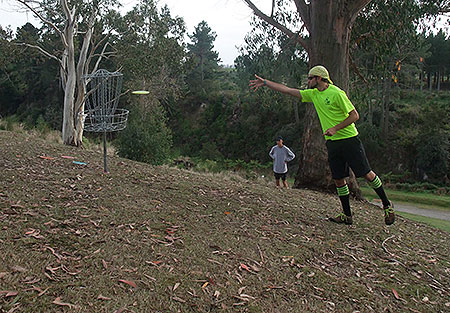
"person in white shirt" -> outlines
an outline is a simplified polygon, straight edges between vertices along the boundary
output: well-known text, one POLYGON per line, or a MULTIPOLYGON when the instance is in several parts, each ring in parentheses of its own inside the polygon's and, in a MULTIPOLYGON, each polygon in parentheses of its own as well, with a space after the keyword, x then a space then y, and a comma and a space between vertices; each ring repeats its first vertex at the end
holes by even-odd
POLYGON ((276 145, 272 147, 268 155, 274 160, 273 164, 273 168, 275 179, 275 183, 277 187, 280 187, 280 178, 282 179, 284 187, 288 189, 288 185, 286 179, 288 168, 286 164, 295 158, 295 154, 286 146, 283 143, 283 139, 280 135, 276 140, 276 145))

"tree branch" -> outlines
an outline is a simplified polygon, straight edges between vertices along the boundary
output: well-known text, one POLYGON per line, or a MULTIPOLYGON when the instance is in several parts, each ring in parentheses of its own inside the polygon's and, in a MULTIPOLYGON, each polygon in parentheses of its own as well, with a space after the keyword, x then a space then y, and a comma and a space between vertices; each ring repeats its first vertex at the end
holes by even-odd
POLYGON ((372 0, 359 0, 355 1, 348 1, 351 3, 347 5, 346 9, 350 15, 350 25, 352 25, 358 15, 363 8, 369 4, 372 0))
MULTIPOLYGON (((95 54, 95 52, 106 39, 108 39, 110 34, 107 34, 100 39, 92 49, 85 65, 85 72, 88 73, 90 64, 92 60, 95 56, 99 56, 99 57, 105 54, 106 46, 107 48, 108 43, 105 43, 104 47, 102 48, 102 52, 99 54, 95 54)), ((97 68, 98 66, 97 62, 95 67, 93 68, 97 68)), ((95 70, 91 71, 94 72, 95 70)))
POLYGON ((58 33, 61 38, 64 45, 66 45, 66 40, 64 34, 55 24, 50 21, 46 19, 34 8, 30 5, 29 5, 28 1, 22 0, 15 0, 17 1, 25 6, 44 23, 48 25, 52 28, 58 33))
POLYGON ((302 20, 305 26, 309 33, 310 33, 310 28, 311 22, 310 18, 309 5, 303 0, 294 0, 294 2, 297 8, 298 13, 299 13, 302 20))
POLYGON ((99 57, 98 58, 95 65, 93 69, 93 71, 94 73, 97 69, 103 57, 105 57, 105 53, 106 49, 109 44, 110 43, 106 42, 99 57))
POLYGON ((287 35, 291 38, 294 38, 305 50, 309 51, 308 43, 300 36, 298 36, 293 32, 286 27, 265 14, 261 11, 254 5, 252 1, 248 0, 243 0, 253 11, 255 15, 256 15, 264 21, 278 29, 287 35))
POLYGON ((354 61, 351 55, 349 53, 349 58, 350 64, 353 70, 360 79, 361 79, 368 87, 369 83, 366 78, 362 75, 357 66, 354 62, 354 61))
POLYGON ((62 63, 61 59, 60 59, 54 55, 45 50, 41 47, 36 45, 32 45, 27 43, 16 43, 16 45, 29 47, 35 49, 36 49, 44 55, 52 59, 56 60, 61 67, 62 67, 62 63))

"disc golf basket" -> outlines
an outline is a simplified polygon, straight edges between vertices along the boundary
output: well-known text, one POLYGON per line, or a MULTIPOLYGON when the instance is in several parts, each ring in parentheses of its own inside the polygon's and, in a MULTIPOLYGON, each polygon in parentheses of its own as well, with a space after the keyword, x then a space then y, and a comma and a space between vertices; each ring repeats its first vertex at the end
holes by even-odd
POLYGON ((93 73, 83 76, 86 85, 85 104, 85 110, 79 113, 80 117, 84 120, 84 131, 91 132, 103 133, 104 170, 104 172, 108 172, 107 161, 106 133, 123 130, 126 126, 129 110, 117 108, 121 92, 123 75, 118 72, 109 72, 103 68, 93 73))

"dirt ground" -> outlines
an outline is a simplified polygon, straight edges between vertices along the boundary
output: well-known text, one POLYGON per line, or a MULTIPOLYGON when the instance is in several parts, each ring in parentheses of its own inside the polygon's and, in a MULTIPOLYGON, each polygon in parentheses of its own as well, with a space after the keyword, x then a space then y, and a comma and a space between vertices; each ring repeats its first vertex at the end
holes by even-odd
POLYGON ((157 167, 110 156, 110 174, 103 174, 102 155, 96 152, 49 143, 35 136, 19 133, 0 131, 0 312, 425 312, 448 312, 450 308, 450 263, 449 234, 399 217, 393 226, 384 226, 382 210, 365 202, 352 201, 354 224, 349 226, 331 224, 325 218, 338 213, 340 206, 337 196, 306 190, 277 190, 263 182, 249 181, 234 175, 211 175, 165 167, 157 167), (77 165, 72 161, 82 161, 87 165, 77 165))

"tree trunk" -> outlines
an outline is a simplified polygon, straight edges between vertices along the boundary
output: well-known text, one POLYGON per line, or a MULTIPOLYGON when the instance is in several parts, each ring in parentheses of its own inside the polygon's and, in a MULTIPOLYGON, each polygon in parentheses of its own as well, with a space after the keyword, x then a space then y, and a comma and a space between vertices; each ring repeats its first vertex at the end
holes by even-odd
POLYGON ((391 90, 391 77, 386 77, 384 83, 383 90, 383 94, 381 122, 380 124, 381 128, 382 138, 386 138, 389 131, 389 110, 390 106, 391 90))
POLYGON ((294 111, 295 124, 296 122, 297 126, 300 122, 300 119, 298 105, 299 105, 297 100, 299 99, 293 99, 292 103, 294 111))
MULTIPOLYGON (((310 41, 309 62, 310 67, 320 64, 326 67, 334 84, 338 86, 345 91, 348 91, 349 73, 349 45, 351 26, 354 20, 353 16, 346 16, 339 7, 341 1, 320 0, 310 2, 311 7, 310 12, 311 23, 310 28, 310 41), (323 10, 324 6, 330 10, 323 10)), ((301 155, 299 157, 299 168, 295 180, 294 187, 305 187, 326 190, 336 190, 330 172, 328 165, 326 148, 322 130, 313 105, 308 105, 306 109, 305 118, 305 125, 301 155)), ((359 197, 360 193, 358 185, 353 174, 349 185, 350 185, 352 193, 359 197)))
POLYGON ((67 43, 66 49, 67 53, 67 77, 65 87, 63 116, 63 120, 62 135, 64 144, 69 145, 74 145, 75 143, 74 138, 75 140, 74 109, 74 103, 76 80, 75 62, 74 41, 74 23, 73 16, 69 13, 65 28, 65 36, 67 43))
POLYGON ((440 91, 441 83, 441 70, 438 70, 437 75, 437 88, 436 86, 437 91, 440 91))
MULTIPOLYGON (((268 16, 258 9, 251 0, 243 0, 261 19, 272 25, 292 38, 296 38, 308 53, 310 66, 321 64, 328 68, 333 82, 344 90, 348 92, 349 66, 349 40, 352 26, 358 14, 371 0, 316 0, 312 1, 298 0, 293 1, 297 9, 298 16, 302 19, 304 28, 295 33, 273 18, 274 15, 268 16), (305 28, 309 33, 308 37, 299 36, 305 28)), ((299 158, 300 165, 294 186, 298 187, 302 186, 324 190, 334 189, 327 163, 327 154, 325 150, 324 139, 315 110, 312 105, 308 105, 305 114, 305 129, 302 146, 303 148, 299 158)), ((360 196, 360 192, 355 179, 351 179, 350 188, 360 196)))

